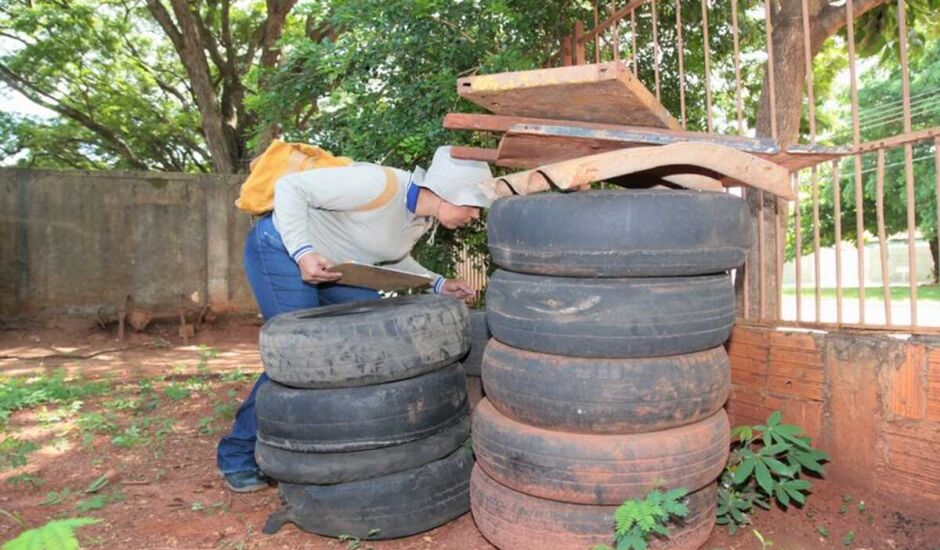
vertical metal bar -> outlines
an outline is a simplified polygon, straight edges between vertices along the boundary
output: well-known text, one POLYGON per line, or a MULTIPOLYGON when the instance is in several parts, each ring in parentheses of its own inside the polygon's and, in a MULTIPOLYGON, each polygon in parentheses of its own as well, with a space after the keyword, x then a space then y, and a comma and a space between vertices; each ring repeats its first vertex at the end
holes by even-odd
MULTIPOLYGON (((785 232, 781 230, 778 224, 775 233, 776 241, 775 254, 776 276, 777 284, 776 321, 782 320, 782 288, 785 240, 784 238, 785 232)), ((780 219, 787 220, 789 216, 787 211, 788 203, 780 199, 775 199, 775 203, 777 208, 775 219, 780 219)))
POLYGON ((811 171, 813 225, 814 241, 814 275, 815 297, 815 319, 817 323, 821 322, 821 289, 820 278, 821 274, 820 263, 820 231, 819 208, 819 196, 818 173, 817 166, 812 166, 811 171))
POLYGON ((802 321, 802 241, 801 218, 800 189, 800 177, 799 172, 792 172, 794 191, 796 196, 795 205, 795 268, 796 290, 796 317, 798 322, 802 321))
MULTIPOLYGON (((936 209, 937 215, 936 220, 940 220, 940 137, 934 139, 935 157, 935 191, 936 209)), ((940 252, 940 227, 938 227, 937 234, 938 248, 938 252, 940 252)), ((940 277, 940 273, 936 273, 938 277, 940 277)), ((938 222, 937 226, 940 226, 940 222, 938 222)))
POLYGON ((804 58, 806 74, 807 100, 810 136, 811 144, 816 144, 816 118, 814 88, 814 76, 812 60, 808 6, 808 0, 802 0, 802 15, 804 50, 804 58))
POLYGON ((841 180, 840 169, 841 159, 833 161, 832 166, 832 180, 834 211, 834 235, 835 251, 836 303, 836 321, 841 326, 843 319, 842 315, 843 301, 842 272, 842 261, 841 248, 842 240, 841 217, 841 180))
MULTIPOLYGON (((911 326, 915 328, 918 324, 917 311, 917 281, 915 239, 916 224, 915 199, 915 185, 913 169, 913 147, 912 143, 905 143, 905 171, 907 202, 908 260, 910 283, 911 326)), ((905 0, 898 0, 898 9, 899 43, 902 81, 902 96, 904 131, 909 134, 912 130, 909 67, 908 63, 906 11, 905 0)))
POLYGON ((732 21, 733 33, 734 55, 735 78, 736 86, 737 120, 739 135, 744 135, 744 120, 742 90, 740 60, 739 30, 738 21, 738 13, 737 0, 732 0, 732 21))
MULTIPOLYGON (((703 39, 704 61, 704 79, 706 95, 707 130, 709 133, 713 132, 712 105, 712 98, 710 78, 710 49, 708 25, 708 0, 701 0, 703 39)), ((763 275, 763 269, 759 272, 763 275)))
POLYGON ((632 49, 632 56, 633 72, 635 77, 638 76, 637 51, 637 41, 636 22, 635 9, 630 11, 631 19, 631 27, 632 49))
POLYGON ((680 108, 680 118, 683 129, 687 128, 686 113, 685 88, 684 59, 684 50, 682 30, 681 0, 675 0, 676 20, 677 44, 676 44, 678 56, 679 78, 680 108))
POLYGON ((880 252, 880 262, 882 278, 883 295, 885 311, 885 324, 892 327, 890 284, 890 276, 888 272, 888 259, 887 240, 884 213, 884 185, 885 153, 884 149, 878 149, 877 154, 876 199, 876 210, 877 224, 880 252))
POLYGON ((580 20, 576 20, 574 26, 574 33, 572 38, 574 49, 575 65, 584 65, 586 61, 585 58, 585 50, 584 46, 581 42, 581 38, 584 34, 584 23, 580 20))
MULTIPOLYGON (((864 238, 863 197, 861 155, 856 153, 854 157, 855 186, 856 230, 857 236, 856 243, 858 262, 859 316, 859 324, 865 324, 865 307, 864 238)), ((850 90, 851 94, 853 125, 853 144, 857 147, 860 143, 859 111, 854 26, 854 19, 853 2, 847 1, 845 5, 847 37, 849 56, 850 90)))
MULTIPOLYGON (((620 37, 620 30, 622 19, 618 19, 614 26, 614 62, 620 63, 620 52, 621 48, 620 37)), ((612 17, 616 11, 616 1, 612 0, 609 5, 609 10, 612 17)))
POLYGON ((654 60, 655 92, 657 100, 661 100, 660 73, 660 52, 658 38, 658 17, 657 12, 658 12, 656 0, 652 0, 651 4, 652 20, 652 32, 654 51, 653 62, 654 60))
MULTIPOLYGON (((750 318, 750 285, 749 287, 750 274, 749 276, 751 262, 750 259, 750 252, 749 250, 745 258, 745 263, 743 267, 743 294, 744 316, 745 320, 750 318)), ((742 192, 742 197, 747 201, 753 189, 745 187, 742 192)))
MULTIPOLYGON (((594 51, 595 63, 600 63, 600 33, 596 33, 594 37, 594 51)), ((593 4, 594 18, 594 28, 596 29, 599 25, 599 20, 598 1, 594 0, 593 4)))
POLYGON ((771 115, 771 131, 772 137, 775 141, 778 135, 776 113, 776 97, 774 67, 774 63, 773 40, 772 36, 773 32, 771 0, 764 0, 766 22, 765 23, 766 41, 768 60, 768 74, 769 96, 771 115))
POLYGON ((758 216, 758 261, 760 267, 758 271, 759 300, 759 319, 764 321, 766 306, 766 293, 764 271, 765 262, 764 241, 764 194, 763 190, 758 190, 758 199, 759 203, 758 216))

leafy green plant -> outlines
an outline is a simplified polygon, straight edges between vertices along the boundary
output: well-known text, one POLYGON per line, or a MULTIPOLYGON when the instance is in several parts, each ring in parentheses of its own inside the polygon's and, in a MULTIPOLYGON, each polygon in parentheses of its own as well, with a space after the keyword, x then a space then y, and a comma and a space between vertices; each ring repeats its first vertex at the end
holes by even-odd
POLYGON ((227 383, 234 382, 243 382, 248 380, 250 376, 247 372, 243 371, 240 369, 235 369, 237 370, 225 372, 220 375, 220 380, 227 383))
POLYGON ((338 539, 340 543, 344 543, 346 546, 345 550, 374 550, 370 545, 363 546, 364 542, 377 535, 380 531, 379 529, 371 529, 367 534, 365 538, 360 538, 349 535, 340 535, 338 539))
MULTIPOLYGON (((689 512, 684 500, 689 491, 683 487, 663 493, 657 490, 652 491, 642 500, 627 500, 615 510, 615 522, 614 541, 616 550, 647 550, 650 536, 668 536, 669 532, 666 526, 671 519, 685 517, 689 512)), ((597 545, 591 550, 611 550, 608 545, 597 545)))
POLYGON ((843 538, 843 545, 847 546, 851 544, 855 539, 856 535, 853 531, 849 531, 843 538))
POLYGON ((816 527, 816 529, 819 534, 824 538, 828 538, 830 535, 830 533, 827 527, 820 525, 816 527))
POLYGON ((40 527, 24 531, 16 538, 3 544, 2 550, 79 550, 79 542, 74 531, 81 527, 98 523, 100 519, 88 517, 73 518, 53 520, 40 527))
POLYGON ((122 501, 127 497, 122 493, 115 492, 107 494, 96 494, 80 501, 75 506, 76 510, 83 513, 103 508, 109 504, 116 502, 122 501))
POLYGON ((179 401, 187 398, 191 395, 191 391, 186 387, 176 383, 172 383, 164 388, 164 395, 172 401, 179 401))
POLYGON ((765 425, 735 427, 731 434, 739 440, 730 454, 728 466, 720 479, 718 502, 718 524, 728 526, 729 533, 733 535, 740 526, 750 523, 748 515, 755 505, 768 510, 772 500, 786 508, 792 503, 802 506, 805 502, 812 485, 808 480, 800 479, 800 474, 806 471, 823 475, 824 469, 821 463, 828 460, 828 455, 812 446, 810 438, 803 436, 801 427, 782 423, 782 414, 776 410, 768 419, 765 425))
POLYGON ((11 413, 21 409, 47 404, 67 404, 75 400, 81 399, 87 396, 103 394, 109 390, 111 386, 108 381, 96 381, 80 383, 72 379, 67 379, 65 371, 60 369, 50 374, 34 378, 0 378, 0 427, 4 427, 11 413))
POLYGON ((37 415, 37 419, 44 424, 53 424, 61 422, 76 415, 79 411, 84 403, 82 400, 76 400, 67 405, 61 406, 49 411, 45 406, 37 415))
POLYGON ((137 424, 132 424, 120 434, 111 437, 111 443, 115 446, 124 448, 128 448, 149 443, 149 437, 142 433, 137 424))
POLYGON ((41 506, 54 506, 60 504, 72 496, 73 492, 70 488, 66 488, 58 492, 50 490, 39 504, 41 506))
POLYGON ((13 486, 18 489, 22 485, 29 485, 36 489, 41 486, 46 482, 40 477, 27 472, 12 476, 6 480, 6 483, 13 486))
POLYGON ((10 436, 4 439, 0 444, 0 470, 9 468, 14 469, 27 465, 28 461, 27 456, 39 448, 35 443, 27 440, 22 440, 16 437, 10 436))

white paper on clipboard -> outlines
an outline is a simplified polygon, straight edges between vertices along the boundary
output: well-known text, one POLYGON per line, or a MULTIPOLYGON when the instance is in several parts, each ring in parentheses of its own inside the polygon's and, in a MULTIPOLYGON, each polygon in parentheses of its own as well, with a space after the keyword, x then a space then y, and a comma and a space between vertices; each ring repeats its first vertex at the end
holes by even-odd
POLYGON ((431 278, 398 269, 364 264, 356 262, 344 262, 327 269, 331 271, 340 273, 344 276, 337 282, 341 284, 356 286, 385 291, 395 291, 409 289, 419 289, 430 286, 433 282, 431 278))

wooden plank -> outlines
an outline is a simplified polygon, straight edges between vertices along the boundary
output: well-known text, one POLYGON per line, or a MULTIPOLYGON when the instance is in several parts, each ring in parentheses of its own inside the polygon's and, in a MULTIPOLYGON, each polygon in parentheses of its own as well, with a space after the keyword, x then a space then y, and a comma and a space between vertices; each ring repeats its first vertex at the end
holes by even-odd
POLYGON ((459 79, 457 84, 459 95, 497 114, 591 122, 600 122, 675 129, 680 129, 679 123, 639 80, 620 63, 605 63, 467 77, 459 79))
POLYGON ((498 154, 498 149, 483 148, 477 147, 452 146, 451 151, 451 156, 456 159, 473 160, 478 160, 493 163, 497 162, 498 154))
POLYGON ((339 282, 343 284, 387 291, 395 291, 409 289, 420 289, 430 286, 432 282, 430 278, 395 269, 352 262, 346 262, 332 266, 329 270, 343 275, 339 282))
MULTIPOLYGON (((500 144, 497 165, 506 167, 527 169, 551 163, 624 148, 684 142, 717 144, 737 150, 751 153, 780 165, 791 171, 839 158, 849 151, 819 146, 795 146, 782 153, 771 139, 748 138, 693 132, 660 130, 624 126, 600 125, 585 126, 517 124, 506 132, 500 144)), ((478 121, 484 125, 496 126, 496 121, 478 121)))
POLYGON ((644 173, 657 177, 685 174, 697 174, 717 179, 729 178, 788 200, 794 200, 795 196, 789 184, 789 172, 784 168, 752 155, 727 147, 706 143, 676 143, 658 147, 640 147, 597 154, 543 166, 539 168, 489 180, 483 183, 484 191, 493 198, 544 191, 555 188, 563 190, 574 190, 586 188, 593 182, 610 180, 631 174, 644 173))

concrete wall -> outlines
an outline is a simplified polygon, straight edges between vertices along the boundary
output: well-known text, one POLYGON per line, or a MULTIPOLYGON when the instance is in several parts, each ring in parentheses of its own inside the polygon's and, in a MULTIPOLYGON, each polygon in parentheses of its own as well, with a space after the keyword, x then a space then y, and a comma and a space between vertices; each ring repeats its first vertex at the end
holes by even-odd
POLYGON ((870 333, 824 333, 786 332, 752 326, 738 325, 728 345, 732 368, 732 393, 728 406, 733 425, 762 423, 773 410, 782 410, 785 421, 803 426, 817 446, 830 453, 833 461, 827 466, 828 477, 880 492, 892 499, 934 510, 940 505, 940 381, 940 337, 903 339, 870 333))
POLYGON ((242 270, 242 247, 251 219, 233 207, 242 177, 156 173, 59 171, 0 169, 0 314, 53 313, 93 314, 102 306, 115 307, 124 295, 130 295, 138 306, 153 310, 175 312, 181 299, 195 305, 211 304, 216 309, 251 309, 255 307, 242 270))

